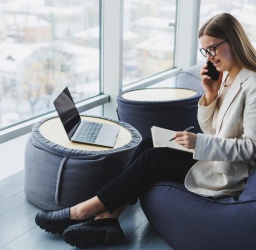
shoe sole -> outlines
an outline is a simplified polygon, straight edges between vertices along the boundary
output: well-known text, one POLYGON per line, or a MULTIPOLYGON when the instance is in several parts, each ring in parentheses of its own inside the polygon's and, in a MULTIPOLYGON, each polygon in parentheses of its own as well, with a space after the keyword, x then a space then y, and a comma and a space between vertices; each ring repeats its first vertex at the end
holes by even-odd
POLYGON ((102 227, 97 229, 89 226, 85 226, 85 227, 79 229, 75 229, 71 228, 70 229, 66 229, 64 233, 64 241, 74 247, 81 248, 95 247, 96 246, 103 245, 108 246, 117 245, 123 242, 125 238, 125 237, 121 228, 113 228, 105 227, 107 228, 102 227))
POLYGON ((58 225, 53 225, 52 223, 49 227, 49 222, 45 220, 38 216, 36 216, 35 219, 36 224, 43 230, 49 233, 57 235, 63 235, 63 231, 65 230, 61 229, 60 229, 58 225))

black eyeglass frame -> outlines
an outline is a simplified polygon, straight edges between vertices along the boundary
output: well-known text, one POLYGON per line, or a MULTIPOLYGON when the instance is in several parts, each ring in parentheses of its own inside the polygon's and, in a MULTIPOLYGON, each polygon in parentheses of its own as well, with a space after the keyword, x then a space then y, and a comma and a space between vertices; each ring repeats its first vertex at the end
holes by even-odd
POLYGON ((213 46, 209 46, 208 48, 204 49, 205 48, 200 48, 199 50, 204 57, 207 57, 207 53, 208 54, 212 57, 216 56, 216 49, 221 45, 228 41, 229 40, 224 40, 224 41, 218 44, 213 46), (210 50, 211 48, 212 50, 212 51, 210 50))

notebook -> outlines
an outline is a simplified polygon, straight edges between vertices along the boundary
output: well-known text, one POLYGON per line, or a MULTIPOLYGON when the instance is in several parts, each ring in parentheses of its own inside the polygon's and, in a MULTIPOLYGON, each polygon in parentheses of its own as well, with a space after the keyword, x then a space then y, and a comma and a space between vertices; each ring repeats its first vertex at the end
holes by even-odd
POLYGON ((154 147, 167 147, 192 153, 195 151, 193 149, 189 149, 182 146, 175 142, 175 140, 171 140, 176 131, 171 130, 163 128, 157 127, 158 126, 153 126, 151 129, 152 138, 154 147))
POLYGON ((82 120, 81 119, 72 97, 67 86, 53 102, 68 137, 71 141, 89 144, 110 147, 114 147, 117 136, 119 132, 119 127, 116 125, 101 123, 82 120))

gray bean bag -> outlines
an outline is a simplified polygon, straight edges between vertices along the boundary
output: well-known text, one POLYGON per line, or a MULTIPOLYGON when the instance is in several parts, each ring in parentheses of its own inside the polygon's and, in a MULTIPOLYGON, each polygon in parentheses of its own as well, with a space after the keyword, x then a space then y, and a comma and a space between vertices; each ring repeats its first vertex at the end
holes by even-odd
POLYGON ((236 198, 232 197, 217 199, 206 198, 192 193, 186 190, 184 185, 171 182, 157 182, 150 190, 140 197, 141 205, 150 223, 164 240, 175 250, 242 250, 240 249, 252 250, 256 250, 256 170, 249 177, 247 184, 240 196, 236 198))
POLYGON ((131 137, 130 142, 120 147, 108 150, 98 151, 87 151, 67 148, 50 141, 40 133, 40 127, 47 119, 35 124, 32 130, 31 136, 27 142, 25 154, 25 192, 27 200, 41 209, 52 210, 68 207, 88 199, 95 195, 95 192, 105 183, 123 171, 127 166, 129 159, 141 140, 141 137, 137 130, 127 123, 110 120, 123 127, 131 133, 131 137))

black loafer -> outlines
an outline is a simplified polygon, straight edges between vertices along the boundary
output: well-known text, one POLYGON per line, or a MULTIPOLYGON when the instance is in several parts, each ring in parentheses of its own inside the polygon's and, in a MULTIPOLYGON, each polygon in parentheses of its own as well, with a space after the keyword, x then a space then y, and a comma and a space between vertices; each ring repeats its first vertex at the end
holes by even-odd
POLYGON ((68 227, 63 233, 65 242, 75 247, 80 248, 85 248, 97 246, 102 245, 108 246, 117 245, 121 243, 125 240, 125 236, 120 226, 118 219, 112 218, 107 218, 105 219, 96 219, 98 220, 93 219, 89 221, 68 227))
POLYGON ((55 211, 46 211, 42 210, 36 215, 35 220, 36 224, 42 229, 49 233, 62 235, 65 229, 72 225, 79 224, 79 223, 88 221, 92 219, 92 218, 81 220, 75 220, 69 219, 70 215, 70 208, 66 208, 61 210, 55 211))

